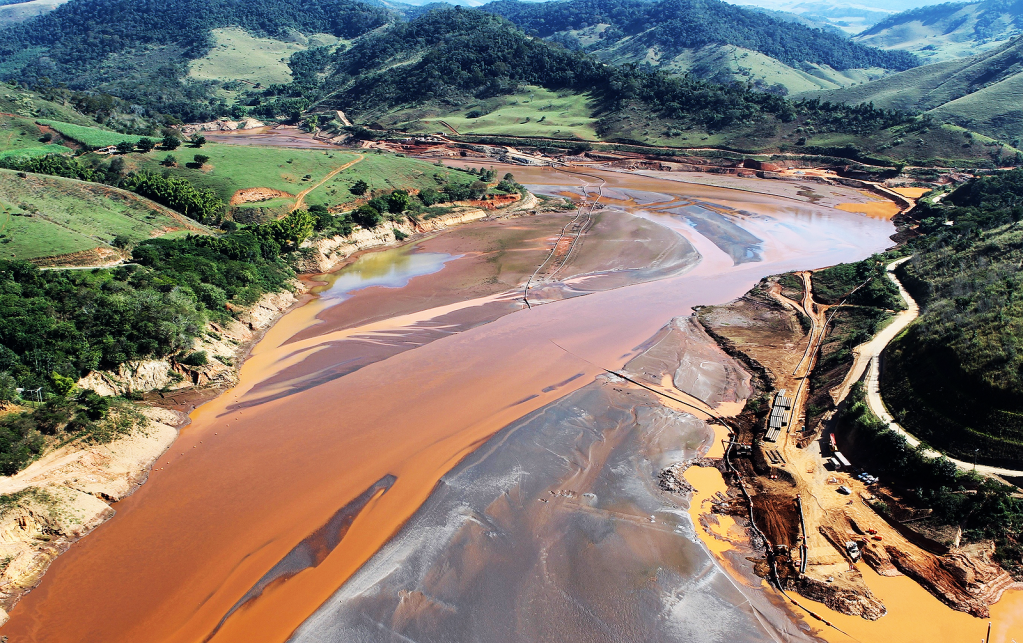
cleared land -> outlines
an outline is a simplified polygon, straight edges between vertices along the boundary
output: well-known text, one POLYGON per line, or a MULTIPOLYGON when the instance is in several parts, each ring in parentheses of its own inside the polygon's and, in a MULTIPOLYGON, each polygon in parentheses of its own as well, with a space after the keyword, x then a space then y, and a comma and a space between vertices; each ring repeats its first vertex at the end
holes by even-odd
POLYGON ((26 118, 6 116, 0 116, 0 158, 12 156, 38 156, 55 153, 67 153, 71 151, 62 145, 49 144, 40 140, 43 134, 40 128, 32 119, 26 118))
POLYGON ((225 82, 240 81, 252 84, 284 84, 293 80, 287 61, 293 53, 312 47, 333 45, 339 40, 330 34, 318 34, 308 37, 295 33, 292 41, 256 37, 237 27, 212 30, 215 44, 208 54, 202 58, 192 61, 188 76, 201 80, 209 80, 225 82))
POLYGON ((439 120, 445 121, 462 133, 493 134, 505 134, 523 136, 537 136, 594 140, 598 138, 594 128, 597 121, 593 116, 593 107, 588 96, 578 94, 553 92, 537 86, 526 86, 518 93, 469 104, 458 110, 423 117, 417 127, 422 131, 451 133, 439 120))
POLYGON ((70 139, 91 147, 104 147, 118 144, 123 141, 136 143, 141 139, 146 137, 124 134, 104 129, 45 119, 39 119, 38 123, 49 127, 70 139))
POLYGON ((50 257, 90 250, 100 247, 108 247, 116 235, 123 235, 133 242, 187 230, 202 232, 204 228, 165 208, 119 189, 62 178, 31 174, 22 179, 14 171, 0 170, 0 258, 38 261, 50 257))
MULTIPOLYGON (((177 167, 165 168, 159 163, 168 153, 158 151, 145 155, 136 153, 124 156, 130 169, 144 169, 185 178, 197 186, 212 188, 227 203, 240 189, 267 188, 292 195, 296 195, 317 185, 334 170, 357 159, 361 154, 333 150, 280 148, 222 144, 208 144, 200 149, 180 148, 171 153, 180 161, 177 167), (184 163, 198 152, 211 159, 202 168, 184 163)), ((391 154, 368 152, 362 161, 337 174, 305 195, 304 205, 337 206, 360 198, 349 191, 357 180, 364 180, 371 190, 439 188, 444 182, 467 183, 476 180, 473 176, 461 171, 391 154)), ((294 203, 294 199, 281 197, 271 200, 251 203, 239 207, 275 207, 294 203)))

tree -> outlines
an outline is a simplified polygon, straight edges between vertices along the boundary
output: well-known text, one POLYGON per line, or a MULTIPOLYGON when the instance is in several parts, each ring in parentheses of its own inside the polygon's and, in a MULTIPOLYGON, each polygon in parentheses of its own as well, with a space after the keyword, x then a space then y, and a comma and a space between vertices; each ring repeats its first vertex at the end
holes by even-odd
POLYGON ((145 137, 139 140, 137 144, 138 149, 143 153, 149 153, 155 148, 156 144, 155 140, 145 137))
POLYGON ((129 141, 120 141, 116 146, 116 151, 121 154, 126 154, 130 153, 134 151, 135 145, 129 141))
POLYGON ((116 248, 123 249, 128 248, 131 244, 131 240, 128 236, 121 234, 115 236, 111 242, 111 245, 116 248))
POLYGON ((367 182, 359 178, 349 189, 350 193, 359 196, 364 195, 369 190, 369 186, 367 182))
POLYGON ((172 134, 167 134, 162 140, 162 147, 169 151, 176 149, 180 146, 180 141, 177 137, 172 134))
POLYGON ((377 227, 380 223, 382 219, 380 212, 371 206, 367 205, 361 206, 352 213, 352 221, 365 229, 372 229, 377 227))
POLYGON ((410 208, 411 202, 410 196, 407 191, 401 190, 397 190, 388 195, 388 211, 394 214, 398 214, 410 208))
POLYGON ((440 202, 440 194, 433 188, 427 187, 419 191, 418 197, 423 204, 428 207, 440 202))
POLYGON ((12 376, 5 372, 0 372, 0 403, 7 402, 15 402, 19 398, 16 388, 16 381, 12 376))
POLYGON ((193 158, 195 164, 201 167, 205 165, 210 159, 209 155, 200 154, 196 154, 193 158))
POLYGON ((177 165, 177 161, 175 157, 171 154, 167 154, 163 160, 161 161, 161 165, 168 167, 173 167, 177 165))
POLYGON ((477 181, 468 186, 471 193, 471 198, 475 200, 481 199, 486 193, 490 186, 484 181, 477 181))
POLYGON ((54 371, 51 374, 52 387, 56 394, 62 397, 66 397, 75 389, 76 385, 74 378, 64 376, 54 371))
POLYGON ((198 148, 202 147, 207 143, 206 138, 200 134, 196 134, 191 137, 191 143, 193 147, 198 148))

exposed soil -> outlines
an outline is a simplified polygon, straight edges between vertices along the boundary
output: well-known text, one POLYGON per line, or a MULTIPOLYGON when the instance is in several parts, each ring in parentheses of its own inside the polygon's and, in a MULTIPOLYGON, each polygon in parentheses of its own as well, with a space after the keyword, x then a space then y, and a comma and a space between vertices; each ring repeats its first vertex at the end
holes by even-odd
POLYGON ((262 187, 240 189, 230 198, 230 205, 235 206, 247 203, 251 203, 267 201, 278 197, 295 198, 295 195, 275 189, 262 187))
MULTIPOLYGON (((775 578, 808 598, 825 603, 832 610, 873 620, 887 612, 882 601, 873 595, 849 553, 847 543, 856 542, 867 565, 882 576, 908 575, 952 608, 986 618, 989 608, 1013 582, 984 552, 944 549, 888 518, 876 513, 869 502, 877 492, 847 473, 825 470, 821 442, 818 433, 800 431, 807 395, 797 394, 791 420, 776 443, 763 441, 770 398, 748 405, 743 415, 748 418, 735 440, 752 447, 735 455, 736 467, 745 476, 751 494, 754 521, 769 542, 778 576, 767 566, 758 566, 759 572, 775 578), (837 493, 840 484, 852 490, 850 496, 837 493), (800 497, 802 511, 796 508, 800 497)), ((799 303, 786 299, 776 278, 769 278, 741 298, 722 306, 701 308, 698 318, 730 351, 738 351, 763 368, 768 392, 784 389, 792 397, 811 369, 822 329, 824 308, 812 301, 812 280, 808 273, 800 273, 804 280, 804 299, 799 303), (796 311, 806 311, 813 322, 809 333, 802 331, 796 311)), ((824 381, 841 380, 840 374, 824 373, 824 381)))

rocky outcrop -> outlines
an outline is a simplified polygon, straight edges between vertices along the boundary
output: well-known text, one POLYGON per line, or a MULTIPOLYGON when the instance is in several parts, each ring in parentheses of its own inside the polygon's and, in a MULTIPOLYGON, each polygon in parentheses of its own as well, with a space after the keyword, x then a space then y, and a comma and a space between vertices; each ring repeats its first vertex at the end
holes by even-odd
POLYGON ((7 613, 23 595, 37 584, 51 562, 71 545, 115 514, 109 504, 127 496, 144 482, 153 463, 173 442, 182 419, 180 415, 163 409, 145 408, 143 411, 149 420, 144 428, 107 444, 68 444, 50 452, 14 476, 0 478, 0 596, 0 623, 7 621, 7 613))
POLYGON ((708 458, 698 458, 696 459, 683 461, 674 463, 662 469, 659 475, 658 483, 661 489, 674 493, 685 494, 692 493, 695 489, 684 477, 685 472, 692 466, 707 467, 717 468, 721 460, 708 458))
POLYGON ((182 125, 180 128, 181 133, 187 136, 200 132, 231 131, 260 128, 265 126, 265 124, 255 119, 248 118, 240 121, 220 120, 203 123, 189 124, 182 125))
MULTIPOLYGON (((120 365, 116 371, 92 371, 77 382, 78 386, 105 396, 123 395, 130 392, 141 393, 154 390, 170 390, 192 386, 229 386, 236 382, 238 365, 244 358, 254 339, 297 301, 296 292, 284 291, 265 294, 253 305, 241 311, 237 317, 228 324, 209 323, 202 337, 195 340, 191 349, 182 353, 181 358, 190 353, 205 352, 207 361, 205 365, 189 365, 171 359, 131 362, 120 365)), ((292 285, 298 293, 303 286, 297 282, 292 285)))
POLYGON ((1004 591, 1014 584, 1009 574, 986 556, 975 554, 969 557, 965 552, 955 551, 940 557, 929 555, 919 556, 896 547, 887 546, 886 550, 892 563, 903 573, 919 583, 944 602, 954 608, 980 618, 989 618, 989 605, 996 603, 1004 591))
POLYGON ((845 614, 861 617, 872 621, 880 618, 887 614, 887 609, 881 601, 875 597, 862 581, 858 584, 852 584, 815 578, 808 576, 804 576, 798 581, 797 590, 799 594, 809 599, 822 603, 832 610, 845 614))

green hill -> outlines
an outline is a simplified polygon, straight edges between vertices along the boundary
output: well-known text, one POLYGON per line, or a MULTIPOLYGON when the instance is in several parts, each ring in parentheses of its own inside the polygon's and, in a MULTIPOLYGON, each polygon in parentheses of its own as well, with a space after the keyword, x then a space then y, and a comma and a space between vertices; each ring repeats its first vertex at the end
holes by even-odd
POLYGON ((114 256, 112 246, 116 236, 131 244, 170 234, 205 231, 201 226, 177 213, 128 192, 113 187, 57 177, 29 174, 23 178, 13 171, 0 169, 0 260, 26 260, 46 264, 49 257, 89 251, 81 263, 102 263, 103 259, 114 256))
POLYGON ((853 38, 857 43, 890 50, 911 52, 929 63, 975 55, 997 47, 1023 34, 1023 0, 987 0, 982 2, 955 2, 917 8, 886 18, 853 38))
MULTIPOLYGON (((325 58, 321 67, 327 74, 312 109, 327 116, 339 108, 358 122, 432 133, 447 129, 436 121, 458 116, 458 126, 496 134, 513 132, 571 140, 588 139, 591 132, 603 140, 693 147, 722 146, 740 150, 783 150, 861 158, 876 153, 888 158, 935 159, 989 159, 1001 146, 989 139, 964 141, 962 132, 941 127, 939 123, 869 106, 845 106, 815 101, 792 101, 739 84, 722 85, 633 66, 613 67, 590 55, 528 36, 501 18, 482 11, 457 9, 429 13, 407 23, 396 24, 383 33, 365 36, 348 49, 325 58)), ((1012 158, 1016 150, 1003 150, 1012 158)))
POLYGON ((72 89, 106 92, 134 103, 189 120, 208 120, 226 108, 210 81, 183 82, 189 74, 189 62, 207 56, 218 42, 214 30, 235 26, 253 35, 287 41, 305 38, 304 34, 325 33, 337 38, 352 38, 385 24, 394 16, 390 11, 353 0, 253 0, 243 3, 226 0, 71 0, 47 14, 0 30, 0 78, 12 78, 29 83, 63 82, 72 89))
POLYGON ((890 348, 882 379, 885 401, 895 417, 912 433, 961 459, 972 460, 977 449, 981 460, 1017 468, 1023 460, 1023 338, 1023 276, 1018 269, 1023 257, 1023 231, 1018 223, 1023 216, 1023 170, 1018 170, 976 179, 952 192, 937 206, 922 205, 914 213, 927 235, 917 241, 914 259, 899 270, 901 278, 922 307, 919 319, 890 348))
POLYGON ((1018 106, 1023 90, 1023 39, 1018 39, 984 54, 920 67, 863 85, 812 95, 829 100, 854 104, 869 102, 880 107, 928 113, 938 119, 956 124, 1007 141, 1018 141, 1023 135, 1023 114, 1018 106))
POLYGON ((507 18, 525 30, 573 49, 582 49, 610 63, 649 65, 718 82, 751 82, 761 88, 780 93, 806 91, 817 88, 835 88, 880 77, 890 70, 905 70, 917 64, 915 58, 902 52, 888 52, 854 43, 844 36, 715 0, 662 0, 653 3, 640 0, 569 0, 565 2, 534 3, 515 0, 497 0, 481 8, 507 18))

